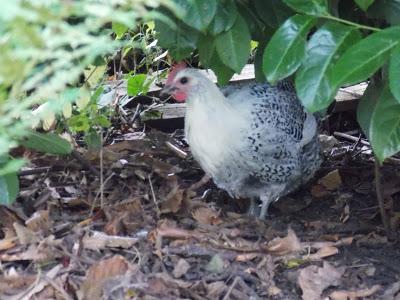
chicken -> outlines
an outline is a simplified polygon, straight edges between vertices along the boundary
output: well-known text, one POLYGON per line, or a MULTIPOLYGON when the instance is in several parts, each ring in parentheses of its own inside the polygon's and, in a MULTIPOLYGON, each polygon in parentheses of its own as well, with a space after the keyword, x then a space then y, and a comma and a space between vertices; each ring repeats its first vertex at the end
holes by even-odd
MULTIPOLYGON (((220 90, 216 85, 197 70, 178 64, 170 72, 163 92, 171 95, 179 102, 186 101, 185 134, 193 156, 208 175, 212 177, 217 186, 227 191, 232 197, 254 199, 260 199, 262 203, 259 218, 265 218, 270 203, 291 192, 313 177, 321 162, 317 121, 313 114, 306 112, 297 97, 293 85, 284 80, 275 86, 266 83, 262 84, 255 83, 230 87, 220 90)), ((255 213, 254 204, 249 212, 255 213)))

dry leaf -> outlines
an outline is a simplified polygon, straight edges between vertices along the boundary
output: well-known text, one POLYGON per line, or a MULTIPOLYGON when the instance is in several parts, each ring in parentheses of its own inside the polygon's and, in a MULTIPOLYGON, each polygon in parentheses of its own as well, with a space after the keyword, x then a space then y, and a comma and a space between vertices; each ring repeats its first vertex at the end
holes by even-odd
POLYGON ((39 232, 40 231, 44 233, 44 234, 48 234, 50 231, 51 223, 49 219, 49 211, 47 210, 38 210, 27 220, 25 222, 26 227, 31 230, 35 232, 39 232))
POLYGON ((19 224, 20 223, 14 223, 14 229, 21 245, 26 245, 39 242, 39 238, 36 233, 24 226, 19 224))
POLYGON ((95 231, 86 234, 85 235, 82 240, 83 246, 85 249, 99 250, 107 248, 123 248, 125 249, 130 248, 137 243, 138 239, 129 237, 117 236, 113 236, 105 234, 101 232, 95 231))
POLYGON ((176 184, 168 194, 164 202, 162 202, 161 207, 161 213, 170 213, 170 212, 174 213, 178 212, 182 205, 184 190, 180 188, 178 184, 176 184))
POLYGON ((276 238, 269 242, 266 249, 270 254, 277 255, 284 255, 298 252, 302 249, 301 244, 294 231, 290 228, 289 227, 287 236, 283 238, 276 238))
POLYGON ((200 223, 206 225, 217 225, 222 223, 222 221, 219 217, 219 213, 215 211, 215 210, 208 207, 197 207, 192 213, 193 218, 200 223))
POLYGON ((329 195, 330 195, 330 193, 325 187, 320 184, 316 184, 311 187, 311 195, 315 198, 323 198, 329 195))
POLYGON ((227 289, 227 285, 222 281, 215 281, 217 282, 213 282, 207 285, 207 299, 220 299, 227 289))
POLYGON ((324 261, 322 268, 314 265, 301 269, 298 278, 298 284, 302 291, 302 298, 305 300, 320 300, 323 291, 328 287, 334 285, 334 286, 339 284, 339 281, 344 272, 344 268, 336 268, 332 266, 327 262, 324 261))
POLYGON ((321 248, 315 253, 307 256, 303 256, 303 259, 316 260, 320 260, 323 258, 335 255, 340 252, 339 251, 338 248, 331 246, 326 246, 321 248))
POLYGON ((325 187, 327 190, 332 191, 336 190, 337 189, 341 186, 342 182, 342 180, 338 170, 337 169, 335 170, 330 172, 318 181, 318 183, 325 187))
POLYGON ((336 291, 332 292, 329 296, 332 300, 355 300, 359 298, 362 298, 371 296, 381 289, 381 285, 375 285, 370 288, 363 289, 356 291, 336 291))
POLYGON ((190 265, 186 260, 181 258, 175 266, 173 272, 173 274, 175 278, 179 278, 186 274, 189 269, 190 269, 190 265))
POLYGON ((86 277, 82 284, 80 292, 79 290, 80 299, 101 299, 103 285, 104 285, 106 281, 115 277, 124 275, 130 270, 132 271, 136 269, 123 257, 119 255, 116 255, 108 259, 103 260, 91 266, 87 272, 86 277))

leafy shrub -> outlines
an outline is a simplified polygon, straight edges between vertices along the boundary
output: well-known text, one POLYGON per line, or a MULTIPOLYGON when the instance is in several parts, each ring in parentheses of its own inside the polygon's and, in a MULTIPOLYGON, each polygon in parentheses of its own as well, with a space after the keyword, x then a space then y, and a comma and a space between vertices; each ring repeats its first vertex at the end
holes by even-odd
POLYGON ((255 58, 256 79, 273 83, 293 75, 298 96, 308 110, 314 112, 327 108, 332 102, 336 93, 341 86, 348 85, 371 79, 367 90, 358 107, 358 120, 364 132, 370 140, 375 154, 380 161, 400 151, 400 25, 400 2, 396 0, 317 0, 313 1, 301 0, 175 0, 181 9, 179 14, 164 8, 159 11, 169 19, 160 19, 156 23, 160 45, 167 48, 176 60, 182 60, 198 49, 201 64, 212 69, 217 75, 220 84, 225 84, 235 72, 239 72, 249 59, 251 39, 259 43, 255 58))
MULTIPOLYGON (((9 203, 15 199, 18 189, 18 181, 16 173, 25 161, 10 158, 9 151, 22 143, 26 146, 50 153, 66 154, 72 151, 58 135, 34 133, 31 129, 42 122, 44 128, 50 129, 56 115, 62 113, 67 117, 90 116, 94 121, 88 125, 106 126, 108 122, 93 106, 86 105, 91 97, 92 91, 84 86, 79 89, 79 79, 87 67, 93 68, 97 65, 105 65, 107 56, 126 46, 129 40, 113 38, 111 24, 114 24, 113 28, 135 28, 138 23, 157 18, 157 13, 153 10, 160 5, 172 9, 171 0, 97 0, 47 1, 28 0, 24 1, 3 1, 0 15, 0 90, 0 203, 9 203), (40 142, 44 138, 47 142, 44 147, 40 142), (74 108, 77 112, 73 115, 74 108)), ((79 131, 79 123, 82 119, 69 120, 72 130, 79 131)))

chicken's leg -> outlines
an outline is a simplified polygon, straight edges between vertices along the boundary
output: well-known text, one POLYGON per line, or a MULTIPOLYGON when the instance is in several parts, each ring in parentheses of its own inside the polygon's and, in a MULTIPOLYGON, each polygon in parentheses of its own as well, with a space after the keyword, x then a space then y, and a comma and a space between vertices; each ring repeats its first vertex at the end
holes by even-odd
POLYGON ((257 206, 257 199, 253 198, 251 198, 249 207, 247 211, 247 215, 250 217, 258 217, 260 213, 260 208, 258 204, 257 206))
POLYGON ((278 199, 274 199, 270 194, 266 194, 259 197, 262 202, 261 209, 259 216, 260 219, 265 219, 266 216, 268 216, 268 210, 270 203, 271 203, 278 199))

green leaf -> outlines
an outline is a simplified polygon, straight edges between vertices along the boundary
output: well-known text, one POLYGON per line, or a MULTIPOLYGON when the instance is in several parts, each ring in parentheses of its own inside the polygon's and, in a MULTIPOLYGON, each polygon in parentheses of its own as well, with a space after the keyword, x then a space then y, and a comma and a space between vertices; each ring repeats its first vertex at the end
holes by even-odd
POLYGON ((121 23, 117 22, 112 22, 112 29, 115 34, 117 39, 121 39, 124 35, 127 32, 128 28, 127 26, 121 23))
POLYGON ((274 83, 282 79, 287 77, 296 71, 305 55, 306 41, 306 36, 310 29, 314 24, 315 18, 309 16, 299 15, 295 15, 287 20, 275 33, 272 37, 264 52, 263 63, 263 69, 268 81, 274 83))
POLYGON ((235 23, 229 31, 225 32, 220 35, 216 37, 216 49, 218 54, 221 59, 222 63, 235 71, 235 72, 239 73, 246 63, 249 57, 250 51, 250 44, 251 40, 249 31, 246 23, 244 19, 239 14, 235 22, 235 23))
POLYGON ((303 13, 307 15, 320 16, 324 16, 328 15, 328 7, 327 0, 283 0, 283 2, 296 11, 300 13, 303 13))
POLYGON ((375 1, 370 7, 368 10, 368 17, 373 18, 377 18, 385 20, 387 22, 392 25, 400 25, 400 1, 398 0, 375 0, 375 1))
POLYGON ((217 81, 220 86, 223 86, 227 84, 235 72, 231 69, 222 63, 219 57, 216 52, 215 52, 211 59, 210 63, 210 67, 213 71, 217 77, 217 81))
POLYGON ((338 61, 333 68, 332 83, 337 86, 348 84, 352 84, 360 82, 368 78, 384 64, 388 58, 392 49, 400 42, 400 27, 393 27, 374 33, 349 48, 338 61))
POLYGON ((392 94, 395 96, 396 100, 400 103, 400 45, 398 45, 393 51, 391 55, 389 66, 389 83, 392 94))
POLYGON ((72 116, 67 122, 70 129, 74 132, 86 132, 90 129, 90 125, 88 116, 85 114, 84 113, 74 116, 72 116))
POLYGON ((376 0, 354 0, 359 7, 364 11, 368 11, 367 10, 371 4, 374 4, 372 3, 376 0))
POLYGON ((200 61, 203 67, 210 67, 210 63, 214 55, 217 55, 215 51, 215 41, 214 37, 207 35, 200 35, 197 46, 199 54, 200 61))
POLYGON ((357 120, 364 133, 369 140, 370 125, 373 112, 383 90, 383 85, 382 81, 374 76, 371 80, 368 86, 360 100, 357 109, 357 120))
POLYGON ((336 22, 328 22, 317 31, 311 38, 307 46, 307 51, 306 56, 302 63, 302 65, 296 74, 296 90, 300 100, 309 111, 315 112, 326 108, 333 100, 337 90, 331 83, 331 74, 332 66, 342 52, 357 41, 361 39, 360 33, 353 27, 346 26, 336 22))
POLYGON ((129 96, 136 96, 142 93, 143 92, 144 86, 147 76, 144 74, 138 74, 130 77, 127 82, 127 92, 129 96))
POLYGON ((10 159, 3 163, 2 161, 0 164, 0 176, 9 175, 7 174, 15 173, 18 171, 25 165, 26 161, 27 160, 21 159, 10 159))
POLYGON ((95 125, 96 125, 107 128, 111 126, 111 122, 103 115, 99 115, 97 116, 93 119, 94 126, 95 125))
POLYGON ((176 0, 175 2, 183 9, 184 13, 182 17, 182 21, 187 24, 187 25, 200 31, 204 31, 206 29, 213 19, 217 9, 217 4, 216 0, 176 0))
POLYGON ((171 22, 165 22, 160 20, 156 20, 155 23, 157 34, 158 41, 161 47, 168 49, 169 53, 178 61, 183 59, 189 56, 194 49, 195 49, 199 34, 198 32, 192 29, 183 23, 179 21, 177 21, 176 27, 171 27, 171 22))
POLYGON ((97 132, 93 131, 89 131, 86 135, 85 133, 84 140, 85 142, 88 147, 89 150, 97 150, 101 148, 102 147, 101 138, 99 134, 97 132))
POLYGON ((254 3, 255 9, 255 13, 259 15, 263 22, 267 25, 272 28, 277 28, 287 19, 292 15, 293 15, 293 11, 280 0, 267 0, 269 1, 261 0, 255 0, 254 3))
POLYGON ((400 105, 390 92, 389 87, 386 86, 373 112, 372 117, 370 131, 370 139, 372 147, 376 155, 380 162, 396 153, 400 151, 400 105))
POLYGON ((263 41, 259 43, 257 47, 255 56, 254 60, 255 76, 257 82, 266 82, 266 78, 262 68, 263 56, 266 47, 266 43, 267 42, 263 41))
POLYGON ((66 140, 60 137, 59 135, 51 133, 40 133, 35 131, 31 131, 30 135, 26 139, 21 141, 21 143, 24 147, 36 150, 45 153, 60 155, 69 155, 72 151, 72 147, 70 143, 66 140))
POLYGON ((231 0, 226 1, 219 1, 218 4, 216 13, 214 18, 208 28, 208 32, 213 35, 217 35, 224 31, 229 30, 234 24, 237 17, 238 13, 235 3, 231 0))
POLYGON ((15 200, 18 194, 19 190, 19 182, 18 177, 16 173, 13 173, 2 176, 0 176, 0 204, 4 205, 8 205, 13 203, 15 200))

